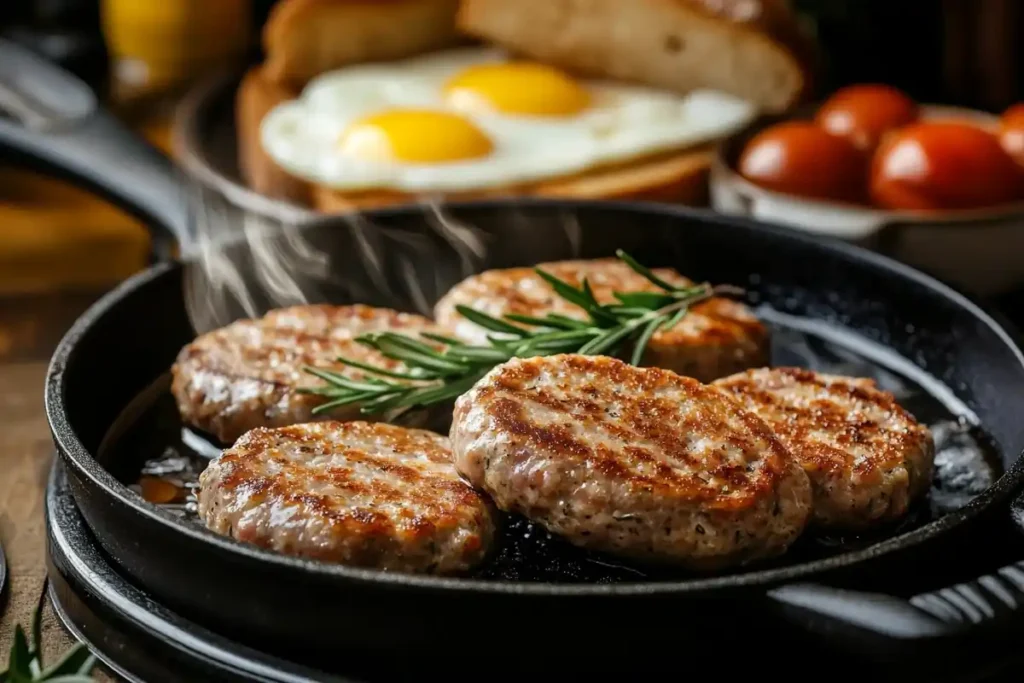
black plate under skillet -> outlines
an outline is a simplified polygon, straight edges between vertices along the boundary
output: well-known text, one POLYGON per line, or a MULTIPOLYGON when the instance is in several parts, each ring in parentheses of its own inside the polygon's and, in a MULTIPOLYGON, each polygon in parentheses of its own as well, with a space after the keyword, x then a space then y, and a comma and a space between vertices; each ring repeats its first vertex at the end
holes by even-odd
MULTIPOLYGON (((419 658, 407 658, 397 649, 392 657, 367 656, 340 644, 329 671, 319 670, 247 646, 179 615, 124 578, 97 544, 74 502, 62 464, 56 460, 49 476, 45 499, 48 547, 49 596, 59 619, 77 640, 84 641, 105 666, 130 683, 176 683, 182 681, 292 683, 319 681, 326 683, 370 683, 394 680, 419 680, 425 673, 419 658)), ((801 666, 786 672, 790 681, 820 680, 820 666, 842 661, 842 672, 829 675, 831 681, 868 680, 879 682, 915 680, 933 683, 974 683, 1016 680, 1005 676, 1024 665, 1015 648, 989 641, 983 649, 958 648, 955 666, 906 657, 880 661, 854 656, 823 643, 809 642, 805 633, 776 618, 756 641, 744 645, 745 657, 728 665, 732 676, 763 674, 763 658, 782 651, 800 652, 801 666)), ((523 642, 509 649, 520 656, 509 659, 496 652, 463 652, 452 658, 461 664, 444 673, 446 682, 479 681, 482 671, 493 670, 497 659, 505 676, 517 672, 543 681, 545 674, 564 677, 557 663, 528 656, 530 635, 524 633, 523 642)), ((626 664, 594 653, 571 664, 573 674, 586 673, 588 680, 601 680, 601 672, 620 680, 623 672, 664 671, 664 660, 654 655, 628 659, 626 664)), ((736 644, 727 639, 714 648, 701 651, 704 658, 727 657, 736 644)), ((968 575, 975 562, 962 558, 950 563, 968 575)), ((990 542, 1009 546, 1005 533, 1018 534, 1012 528, 990 542)), ((453 638, 452 651, 458 652, 458 640, 453 638)))
POLYGON ((102 663, 130 682, 175 683, 181 681, 264 681, 276 683, 298 683, 314 680, 336 683, 356 683, 367 679, 335 676, 290 662, 238 644, 176 614, 124 579, 99 549, 74 503, 62 464, 56 459, 47 484, 45 500, 47 539, 47 560, 51 599, 58 617, 74 636, 88 645, 102 663))
MULTIPOLYGON (((340 643, 328 671, 295 664, 287 658, 252 648, 179 615, 122 576, 96 542, 74 502, 63 466, 58 459, 51 470, 45 497, 50 595, 57 615, 74 636, 87 644, 105 665, 130 682, 171 683, 190 681, 296 683, 300 681, 323 681, 327 683, 371 683, 375 681, 419 679, 425 674, 420 658, 406 659, 398 648, 390 658, 363 652, 340 643)), ((588 679, 603 671, 657 671, 662 667, 657 658, 614 662, 609 656, 599 656, 571 663, 573 673, 588 672, 588 679)), ((452 650, 461 665, 445 672, 445 681, 480 681, 480 666, 493 665, 497 654, 488 652, 459 652, 458 636, 453 634, 452 650)), ((500 663, 504 675, 516 671, 528 674, 550 673, 567 664, 524 656, 500 663)), ((804 632, 779 622, 771 629, 772 641, 753 645, 766 651, 776 643, 798 640, 804 632)), ((869 662, 853 662, 852 669, 880 681, 878 666, 869 662)), ((506 651, 528 655, 530 635, 524 634, 523 643, 506 651)), ((837 655, 826 647, 821 654, 837 655)))
MULTIPOLYGON (((688 580, 619 582, 615 584, 533 582, 391 575, 305 561, 256 549, 213 534, 139 498, 113 472, 119 461, 101 446, 125 408, 166 371, 178 351, 193 335, 183 306, 181 266, 158 266, 120 286, 75 323, 55 354, 47 384, 47 411, 78 505, 104 547, 124 571, 180 612, 266 649, 285 639, 308 648, 309 657, 332 659, 339 642, 357 641, 385 658, 389 644, 432 651, 458 637, 467 648, 487 648, 495 637, 511 640, 540 628, 558 630, 558 640, 541 637, 530 649, 570 659, 575 648, 598 647, 604 652, 648 646, 675 647, 681 639, 699 649, 717 638, 755 639, 778 624, 769 608, 779 602, 810 614, 801 623, 848 642, 852 630, 868 631, 897 649, 904 646, 909 632, 944 653, 949 647, 931 636, 958 636, 960 631, 895 597, 887 601, 820 590, 807 583, 835 586, 841 572, 856 587, 889 590, 895 579, 910 585, 909 595, 925 590, 922 579, 947 558, 928 547, 940 540, 970 540, 977 524, 1007 516, 1006 506, 1024 475, 1024 429, 1010 397, 1024 393, 1024 358, 1006 329, 968 300, 915 271, 870 253, 777 229, 669 207, 636 204, 538 201, 469 203, 448 207, 460 223, 488 227, 492 259, 483 267, 502 267, 570 256, 609 256, 619 245, 651 265, 673 265, 697 278, 743 283, 759 303, 789 317, 837 323, 844 330, 873 338, 936 377, 973 411, 1000 451, 1005 474, 968 503, 936 520, 864 548, 802 563, 786 556, 776 566, 688 580), (581 226, 578 252, 560 227, 567 211, 581 226), (669 613, 674 618, 671 630, 661 624, 669 613), (823 617, 830 628, 816 628, 823 617)), ((423 214, 414 207, 372 213, 373 223, 423 233, 423 214)), ((438 246, 436 265, 451 266, 451 257, 438 246)), ((330 224, 334 244, 344 236, 330 224)), ((454 268, 438 269, 449 278, 454 268)))

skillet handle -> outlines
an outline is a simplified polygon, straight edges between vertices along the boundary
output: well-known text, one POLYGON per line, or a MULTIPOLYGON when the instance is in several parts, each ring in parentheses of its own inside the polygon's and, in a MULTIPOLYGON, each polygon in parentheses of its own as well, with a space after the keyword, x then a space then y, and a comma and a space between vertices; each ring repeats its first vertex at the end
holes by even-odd
POLYGON ((0 158, 57 177, 64 178, 101 196, 143 221, 158 239, 172 237, 181 245, 188 243, 189 219, 184 185, 170 159, 101 108, 91 88, 78 78, 16 43, 0 38, 0 158))
MULTIPOLYGON (((906 655, 908 650, 921 650, 939 659, 945 654, 961 652, 967 643, 993 643, 1004 637, 1018 637, 1024 630, 1024 561, 1019 561, 974 579, 929 592, 917 594, 907 599, 881 594, 844 590, 816 584, 789 584, 770 591, 767 596, 780 610, 783 615, 803 628, 875 655, 882 653, 906 655), (954 640, 956 645, 951 651, 949 646, 954 640)), ((1010 505, 1013 520, 1018 529, 1024 530, 1024 493, 1010 505)))
POLYGON ((999 629, 1004 632, 1020 632, 1024 627, 1024 560, 975 579, 905 599, 881 594, 845 590, 814 584, 789 584, 769 592, 768 597, 782 608, 784 614, 807 628, 841 638, 860 641, 871 649, 880 649, 901 643, 924 646, 968 633, 973 629, 999 629))

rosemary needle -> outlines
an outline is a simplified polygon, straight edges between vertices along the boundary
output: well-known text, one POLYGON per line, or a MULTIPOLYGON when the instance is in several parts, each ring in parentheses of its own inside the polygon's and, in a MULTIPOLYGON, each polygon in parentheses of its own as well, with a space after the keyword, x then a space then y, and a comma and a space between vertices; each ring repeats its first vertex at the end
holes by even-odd
POLYGON ((658 330, 675 327, 694 304, 718 295, 743 293, 739 288, 702 284, 679 287, 666 281, 619 249, 616 256, 661 291, 614 292, 615 304, 600 304, 585 277, 578 288, 536 267, 535 271, 563 299, 583 309, 585 320, 552 313, 542 317, 509 314, 498 318, 465 306, 456 307, 460 315, 490 332, 487 345, 471 345, 443 335, 422 332, 420 339, 393 332, 376 332, 359 336, 355 340, 404 365, 403 369, 389 370, 343 358, 336 359, 339 364, 363 371, 367 376, 357 379, 323 368, 305 368, 326 383, 322 385, 298 390, 328 399, 313 411, 318 414, 346 405, 361 404, 361 413, 374 414, 395 410, 403 411, 449 401, 466 392, 492 368, 511 359, 568 353, 588 355, 618 355, 631 344, 630 363, 639 365, 648 344, 658 330))
POLYGON ((96 658, 83 643, 79 643, 64 653, 59 660, 48 667, 44 666, 42 648, 42 613, 46 601, 48 581, 46 581, 37 603, 31 628, 31 641, 20 624, 15 626, 12 648, 10 652, 8 669, 0 672, 0 681, 14 683, 32 683, 50 681, 65 683, 90 683, 94 680, 91 674, 96 665, 96 658))

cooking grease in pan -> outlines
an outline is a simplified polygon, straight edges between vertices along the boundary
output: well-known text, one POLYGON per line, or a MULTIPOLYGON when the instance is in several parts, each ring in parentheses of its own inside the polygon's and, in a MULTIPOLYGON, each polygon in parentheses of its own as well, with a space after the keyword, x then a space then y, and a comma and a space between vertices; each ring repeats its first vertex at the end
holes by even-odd
MULTIPOLYGON (((758 312, 773 330, 773 365, 796 365, 822 372, 874 378, 883 389, 893 392, 901 404, 932 429, 936 442, 936 471, 931 494, 894 526, 859 536, 824 535, 809 531, 783 556, 770 564, 779 565, 812 560, 860 548, 892 535, 921 525, 964 505, 994 482, 1001 472, 998 455, 985 435, 977 428, 975 415, 945 386, 894 353, 826 322, 783 315, 767 308, 758 312)), ((218 448, 192 432, 183 430, 165 376, 131 405, 111 432, 101 456, 114 473, 141 495, 191 523, 200 524, 195 513, 195 487, 199 473, 218 448)), ((477 572, 480 578, 554 582, 613 582, 680 578, 680 573, 629 565, 621 560, 579 550, 520 517, 507 518, 498 547, 490 562, 477 572)))

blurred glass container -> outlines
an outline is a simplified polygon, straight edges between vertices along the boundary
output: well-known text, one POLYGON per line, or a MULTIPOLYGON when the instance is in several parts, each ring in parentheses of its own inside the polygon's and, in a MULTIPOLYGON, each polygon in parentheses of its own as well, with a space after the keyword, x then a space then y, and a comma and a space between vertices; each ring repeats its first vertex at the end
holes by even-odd
MULTIPOLYGON (((0 31, 83 77, 118 115, 168 154, 171 113, 178 99, 195 80, 245 57, 254 36, 250 0, 0 0, 0 31)), ((103 290, 144 267, 149 253, 149 232, 136 220, 103 201, 64 182, 0 165, 0 255, 0 297, 103 290)))
MULTIPOLYGON (((185 92, 193 80, 245 56, 245 51, 258 52, 257 34, 275 0, 114 0, 0 0, 0 34, 45 56, 86 81, 108 105, 163 151, 170 154, 170 117, 179 95, 185 92)), ((149 233, 135 218, 67 182, 10 166, 0 154, 0 358, 34 357, 39 348, 49 348, 59 340, 69 322, 101 293, 146 266, 150 251, 149 233)))
POLYGON ((100 0, 101 25, 111 59, 111 97, 116 105, 175 95, 199 77, 233 62, 244 59, 250 49, 253 35, 251 0, 100 0))

